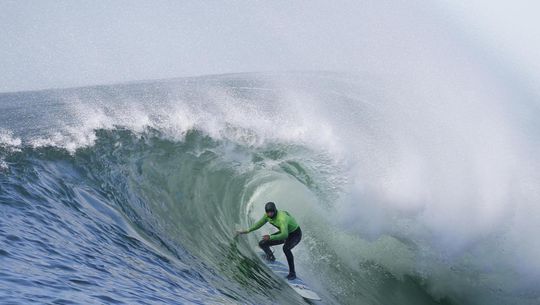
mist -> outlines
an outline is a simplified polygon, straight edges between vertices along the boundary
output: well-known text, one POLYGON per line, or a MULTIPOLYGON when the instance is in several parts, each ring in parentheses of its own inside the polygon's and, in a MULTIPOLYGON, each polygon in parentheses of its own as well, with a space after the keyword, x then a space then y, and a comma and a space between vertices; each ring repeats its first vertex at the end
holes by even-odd
MULTIPOLYGON (((468 66, 512 64, 516 54, 523 54, 510 47, 501 52, 492 46, 502 40, 509 46, 514 33, 503 30, 512 26, 498 26, 499 34, 490 35, 484 34, 494 32, 490 25, 495 17, 481 14, 484 1, 474 1, 472 5, 422 1, 393 2, 387 1, 341 1, 329 3, 322 1, 240 1, 230 2, 208 1, 158 1, 154 2, 134 1, 94 1, 90 3, 78 1, 3 1, 0 5, 0 92, 80 86, 142 80, 213 74, 244 72, 306 70, 331 70, 381 74, 424 74, 432 77, 433 73, 442 75, 457 62, 468 66), (508 59, 506 63, 501 61, 499 55, 504 53, 508 59), (471 23, 475 27, 469 31, 471 23)), ((537 52, 527 51, 526 61, 535 61, 537 52)), ((521 5, 514 13, 527 12, 527 5, 521 5)), ((522 19, 517 17, 504 19, 508 24, 522 19)), ((519 37, 521 42, 533 34, 522 33, 519 37)), ((521 67, 531 67, 525 62, 521 67)), ((504 10, 495 11, 504 15, 504 10)))

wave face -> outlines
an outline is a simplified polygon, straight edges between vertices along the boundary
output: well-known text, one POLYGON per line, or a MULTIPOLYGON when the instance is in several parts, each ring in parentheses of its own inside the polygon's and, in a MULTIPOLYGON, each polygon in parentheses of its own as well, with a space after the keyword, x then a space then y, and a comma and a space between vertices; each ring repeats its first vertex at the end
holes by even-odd
MULTIPOLYGON (((0 94, 0 240, 0 263, 1 299, 9 303, 108 303, 300 304, 304 301, 259 262, 255 248, 258 238, 272 228, 267 227, 249 235, 233 238, 234 229, 247 227, 262 215, 264 202, 271 201, 295 215, 304 233, 303 241, 294 249, 298 272, 330 304, 536 304, 540 297, 540 258, 538 190, 538 129, 531 113, 536 108, 523 105, 517 110, 505 97, 491 91, 457 99, 450 93, 426 94, 411 89, 407 81, 337 73, 236 74, 72 89, 0 94)), ((285 259, 278 247, 278 259, 285 259)))

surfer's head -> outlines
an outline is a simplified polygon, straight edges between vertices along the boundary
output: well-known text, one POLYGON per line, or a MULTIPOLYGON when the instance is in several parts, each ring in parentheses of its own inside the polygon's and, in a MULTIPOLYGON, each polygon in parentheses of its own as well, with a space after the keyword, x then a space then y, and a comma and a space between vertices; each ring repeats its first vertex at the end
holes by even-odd
POLYGON ((274 203, 275 202, 267 202, 265 206, 265 211, 268 217, 273 218, 277 215, 277 209, 274 203))

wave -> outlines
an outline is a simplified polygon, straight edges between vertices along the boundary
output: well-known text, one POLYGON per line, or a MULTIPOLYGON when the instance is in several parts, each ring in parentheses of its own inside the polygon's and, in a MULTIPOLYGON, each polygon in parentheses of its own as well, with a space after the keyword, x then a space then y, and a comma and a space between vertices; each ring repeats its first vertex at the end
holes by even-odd
POLYGON ((536 259, 540 246, 532 238, 526 246, 520 241, 537 233, 536 181, 535 140, 506 108, 503 100, 477 98, 460 101, 405 94, 404 84, 348 74, 328 73, 290 73, 282 74, 237 74, 96 87, 0 95, 1 195, 3 218, 10 220, 0 233, 7 243, 1 258, 26 270, 25 278, 3 266, 1 278, 18 294, 4 295, 16 301, 37 301, 39 295, 58 301, 62 292, 76 294, 81 302, 128 302, 140 301, 180 303, 303 303, 300 299, 260 263, 252 246, 257 244, 257 233, 236 239, 231 236, 237 227, 246 227, 261 215, 264 201, 274 201, 297 217, 305 237, 295 251, 299 271, 330 304, 504 304, 510 302, 533 304, 540 294, 535 284, 540 278, 540 266, 536 259), (32 293, 22 295, 23 287, 31 287, 32 293))

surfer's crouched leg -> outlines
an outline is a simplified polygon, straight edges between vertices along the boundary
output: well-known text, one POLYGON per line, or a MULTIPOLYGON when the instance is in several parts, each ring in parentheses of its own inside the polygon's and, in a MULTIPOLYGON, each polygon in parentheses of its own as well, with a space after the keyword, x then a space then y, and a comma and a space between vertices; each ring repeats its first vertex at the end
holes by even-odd
POLYGON ((266 259, 270 261, 275 261, 275 258, 271 250, 270 251, 270 246, 272 246, 284 243, 285 242, 284 240, 276 241, 265 240, 261 240, 259 243, 259 247, 264 251, 266 255, 266 259))
POLYGON ((302 237, 302 233, 300 228, 299 226, 296 230, 289 234, 288 238, 285 241, 285 243, 283 247, 283 251, 285 254, 289 267, 289 275, 286 277, 290 280, 295 279, 296 277, 294 262, 294 258, 291 249, 295 247, 300 241, 302 237))

